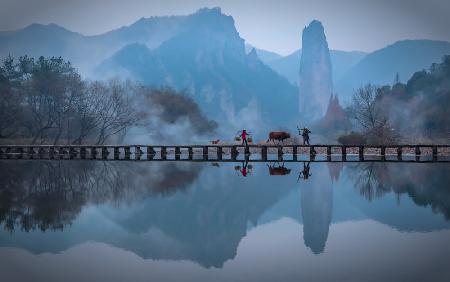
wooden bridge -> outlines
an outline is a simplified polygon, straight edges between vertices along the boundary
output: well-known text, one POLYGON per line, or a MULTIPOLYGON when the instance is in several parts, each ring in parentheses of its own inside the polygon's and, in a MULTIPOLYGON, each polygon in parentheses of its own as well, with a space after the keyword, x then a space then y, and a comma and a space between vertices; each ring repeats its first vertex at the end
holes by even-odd
POLYGON ((234 144, 221 144, 219 145, 175 145, 171 146, 165 145, 0 145, 0 159, 72 159, 127 160, 139 160, 146 161, 157 160, 164 161, 168 160, 185 161, 259 161, 263 162, 270 161, 283 161, 288 162, 309 161, 384 161, 449 162, 450 144, 440 145, 436 144, 422 145, 338 145, 334 144, 330 145, 319 144, 315 145, 272 145, 268 144, 243 146, 234 144))

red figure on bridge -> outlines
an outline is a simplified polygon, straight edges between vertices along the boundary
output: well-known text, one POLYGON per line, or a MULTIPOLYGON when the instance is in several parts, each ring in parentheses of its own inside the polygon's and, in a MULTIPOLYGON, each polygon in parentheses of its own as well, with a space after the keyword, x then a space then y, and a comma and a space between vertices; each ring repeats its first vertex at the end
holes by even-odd
POLYGON ((245 129, 243 129, 241 134, 240 135, 242 139, 242 145, 244 145, 244 142, 247 147, 248 145, 247 138, 248 134, 245 129))

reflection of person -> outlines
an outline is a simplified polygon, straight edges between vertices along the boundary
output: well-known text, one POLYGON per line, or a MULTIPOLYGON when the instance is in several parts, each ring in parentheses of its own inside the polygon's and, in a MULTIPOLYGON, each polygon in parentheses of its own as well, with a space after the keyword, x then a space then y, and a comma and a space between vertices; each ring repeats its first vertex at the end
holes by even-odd
POLYGON ((305 180, 306 180, 311 176, 313 175, 310 172, 310 162, 305 163, 304 161, 303 163, 303 171, 300 172, 299 175, 298 179, 303 178, 305 180))
POLYGON ((240 135, 242 139, 242 145, 244 145, 244 142, 247 147, 248 145, 247 138, 248 134, 245 129, 244 129, 240 135))
POLYGON ((243 165, 242 169, 240 169, 241 174, 245 177, 247 177, 248 172, 247 169, 248 162, 244 162, 246 163, 243 163, 243 165))

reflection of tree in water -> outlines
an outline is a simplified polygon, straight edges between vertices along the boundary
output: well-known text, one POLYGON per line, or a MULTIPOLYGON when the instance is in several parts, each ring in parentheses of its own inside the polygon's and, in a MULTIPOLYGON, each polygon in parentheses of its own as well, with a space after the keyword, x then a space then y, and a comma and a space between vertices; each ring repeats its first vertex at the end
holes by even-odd
MULTIPOLYGON (((99 233, 89 230, 81 236, 75 235, 72 241, 61 239, 64 235, 59 232, 51 235, 60 239, 50 243, 51 247, 43 245, 28 250, 40 252, 56 252, 67 249, 74 244, 88 240, 104 242, 133 252, 143 258, 189 260, 195 261, 206 267, 221 267, 226 260, 234 258, 239 244, 247 232, 250 223, 256 226, 259 216, 291 191, 290 185, 282 185, 279 179, 264 175, 259 178, 249 178, 233 177, 233 172, 231 167, 222 173, 208 173, 205 164, 181 162, 138 162, 62 161, 0 161, 0 169, 8 177, 3 177, 0 184, 0 223, 11 231, 21 228, 28 231, 61 229, 72 223, 85 205, 109 203, 124 205, 120 208, 107 208, 106 216, 127 234, 99 233), (177 244, 161 245, 159 237, 168 238, 177 244), (181 189, 188 189, 187 193, 176 193, 181 189), (27 220, 31 222, 27 225, 22 225, 27 220), (190 182, 196 189, 190 189, 190 182), (152 237, 159 232, 163 234, 152 237)), ((28 234, 33 239, 33 231, 28 234)))
POLYGON ((355 188, 359 189, 359 193, 368 200, 371 201, 378 197, 382 197, 385 193, 390 192, 389 188, 384 185, 387 183, 387 179, 390 175, 386 173, 386 163, 360 163, 354 166, 353 165, 351 171, 350 176, 354 182, 355 188))
POLYGON ((109 202, 120 203, 138 198, 145 194, 150 195, 158 194, 165 195, 174 193, 177 189, 186 187, 186 183, 191 183, 197 178, 199 171, 197 167, 187 166, 182 167, 172 164, 159 165, 156 169, 153 165, 142 165, 137 164, 131 167, 125 163, 115 162, 65 161, 23 161, 14 162, 6 161, 0 163, 0 170, 3 174, 0 178, 0 223, 7 230, 12 231, 19 227, 25 231, 39 229, 43 231, 50 230, 60 230, 71 223, 79 213, 84 205, 91 203, 99 204, 109 202))
POLYGON ((350 176, 354 181, 355 186, 365 198, 371 201, 376 197, 380 197, 389 192, 394 192, 398 194, 407 193, 417 205, 424 206, 430 205, 434 212, 442 213, 448 221, 450 217, 450 177, 448 164, 428 164, 424 163, 404 164, 374 163, 365 163, 350 167, 350 176))

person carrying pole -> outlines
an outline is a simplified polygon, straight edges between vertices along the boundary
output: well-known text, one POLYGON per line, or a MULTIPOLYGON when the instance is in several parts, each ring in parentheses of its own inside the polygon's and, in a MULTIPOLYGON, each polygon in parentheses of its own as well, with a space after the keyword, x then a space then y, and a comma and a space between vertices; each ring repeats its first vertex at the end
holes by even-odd
POLYGON ((309 139, 310 140, 309 134, 312 132, 306 127, 304 127, 303 129, 302 127, 302 131, 303 143, 305 145, 310 145, 309 139))

